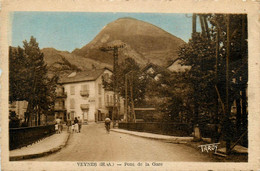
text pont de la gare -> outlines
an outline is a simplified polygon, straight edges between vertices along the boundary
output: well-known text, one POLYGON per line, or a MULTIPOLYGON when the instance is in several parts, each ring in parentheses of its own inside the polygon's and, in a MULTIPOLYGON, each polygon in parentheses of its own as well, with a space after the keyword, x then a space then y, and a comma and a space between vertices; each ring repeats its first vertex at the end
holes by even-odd
POLYGON ((99 166, 104 167, 111 167, 115 166, 122 167, 120 166, 125 167, 143 166, 147 166, 145 167, 154 166, 163 166, 163 163, 157 162, 136 162, 138 163, 130 162, 124 162, 120 163, 110 162, 77 162, 77 165, 80 167, 95 167, 99 166))

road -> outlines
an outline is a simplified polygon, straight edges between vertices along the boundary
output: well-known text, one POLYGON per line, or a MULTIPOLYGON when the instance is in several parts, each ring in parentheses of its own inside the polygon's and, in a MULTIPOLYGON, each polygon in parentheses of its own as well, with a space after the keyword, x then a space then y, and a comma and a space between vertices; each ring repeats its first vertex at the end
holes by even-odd
POLYGON ((71 134, 68 145, 59 152, 42 158, 31 159, 37 161, 166 161, 194 161, 198 161, 204 162, 209 161, 213 162, 213 159, 209 158, 208 155, 203 154, 199 151, 191 147, 189 147, 183 144, 175 144, 163 141, 157 140, 153 140, 134 136, 120 133, 112 132, 109 134, 106 133, 105 128, 103 124, 91 124, 89 125, 83 125, 81 133, 75 133, 71 134))

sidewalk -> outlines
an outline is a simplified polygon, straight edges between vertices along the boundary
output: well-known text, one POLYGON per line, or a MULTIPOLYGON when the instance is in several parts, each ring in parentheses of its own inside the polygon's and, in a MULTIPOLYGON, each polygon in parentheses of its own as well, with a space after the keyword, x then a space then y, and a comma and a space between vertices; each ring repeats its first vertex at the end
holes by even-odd
POLYGON ((131 131, 120 129, 111 129, 111 131, 127 134, 135 136, 137 136, 145 138, 160 140, 166 140, 171 142, 182 143, 189 142, 193 140, 193 137, 180 137, 164 135, 159 134, 149 133, 143 132, 131 131))
POLYGON ((60 150, 64 147, 65 147, 68 141, 70 134, 68 133, 66 128, 64 128, 61 134, 54 134, 41 140, 40 141, 26 147, 21 147, 23 148, 13 150, 9 152, 9 155, 10 161, 14 161, 27 159, 40 157, 48 155, 52 153, 54 153, 60 150))

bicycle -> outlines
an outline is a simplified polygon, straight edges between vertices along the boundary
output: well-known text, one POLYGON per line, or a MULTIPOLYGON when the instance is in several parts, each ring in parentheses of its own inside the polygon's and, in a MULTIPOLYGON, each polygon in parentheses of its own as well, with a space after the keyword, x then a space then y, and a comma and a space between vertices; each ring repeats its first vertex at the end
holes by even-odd
POLYGON ((106 131, 109 135, 110 131, 110 123, 106 123, 105 125, 106 129, 106 131))

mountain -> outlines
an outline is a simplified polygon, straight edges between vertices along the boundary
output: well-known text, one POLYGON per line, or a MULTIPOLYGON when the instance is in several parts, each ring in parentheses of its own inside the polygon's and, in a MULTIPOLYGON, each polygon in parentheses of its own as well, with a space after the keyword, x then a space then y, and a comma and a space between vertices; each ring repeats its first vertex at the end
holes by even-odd
POLYGON ((44 54, 44 59, 47 65, 50 72, 65 72, 78 71, 82 71, 93 68, 94 67, 98 68, 102 68, 106 67, 108 68, 112 68, 112 65, 104 63, 92 59, 84 58, 86 57, 77 56, 69 52, 65 51, 59 51, 53 48, 44 48, 40 51, 44 54))
POLYGON ((135 59, 140 65, 145 65, 148 63, 153 63, 162 66, 166 66, 168 61, 173 61, 178 57, 177 53, 179 46, 180 46, 186 43, 179 38, 165 31, 158 27, 146 22, 131 18, 121 18, 106 25, 94 39, 80 49, 75 49, 72 53, 65 51, 60 51, 53 48, 45 48, 41 50, 44 54, 46 63, 47 63, 49 71, 57 73, 58 72, 84 71, 94 67, 98 69, 106 67, 112 69, 113 63, 113 51, 102 51, 101 48, 116 45, 125 45, 123 48, 119 49, 119 62, 128 57, 135 59))
POLYGON ((113 64, 113 52, 104 52, 99 49, 103 47, 111 46, 111 44, 123 44, 126 46, 119 50, 119 60, 126 59, 124 58, 130 57, 134 59, 139 63, 144 65, 149 62, 157 64, 162 66, 166 66, 168 61, 176 59, 178 57, 177 53, 179 46, 180 46, 186 43, 179 38, 169 33, 158 27, 146 22, 131 18, 120 18, 115 21, 108 24, 103 28, 100 32, 91 42, 84 46, 80 49, 76 49, 71 53, 74 55, 102 62, 102 63, 113 64))

